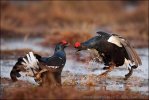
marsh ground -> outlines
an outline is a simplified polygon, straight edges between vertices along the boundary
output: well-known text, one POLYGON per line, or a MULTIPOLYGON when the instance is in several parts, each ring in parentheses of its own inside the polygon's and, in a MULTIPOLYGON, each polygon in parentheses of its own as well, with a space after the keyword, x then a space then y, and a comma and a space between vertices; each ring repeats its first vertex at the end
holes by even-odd
MULTIPOLYGON (((122 66, 118 68, 116 68, 111 72, 109 73, 108 77, 104 78, 100 78, 98 75, 103 72, 102 67, 105 65, 94 62, 90 59, 89 60, 90 55, 90 51, 83 52, 85 51, 81 51, 78 56, 75 53, 75 49, 74 49, 70 47, 66 49, 67 57, 67 61, 62 73, 62 81, 63 87, 68 89, 68 91, 57 89, 57 91, 65 91, 69 99, 68 93, 72 88, 75 93, 72 97, 73 98, 77 97, 80 98, 84 97, 95 98, 116 98, 121 95, 123 99, 124 98, 148 98, 148 92, 149 94, 148 85, 148 48, 136 49, 138 53, 142 60, 143 65, 136 69, 135 69, 133 74, 128 80, 124 80, 124 76, 128 71, 125 66, 122 66)), ((44 40, 40 38, 32 39, 32 38, 25 41, 22 39, 3 39, 3 41, 1 45, 1 87, 4 92, 5 96, 9 94, 16 95, 28 95, 27 89, 24 88, 33 88, 33 91, 35 91, 34 88, 38 88, 35 90, 40 91, 40 89, 36 83, 33 78, 24 76, 20 77, 18 82, 13 83, 10 79, 9 75, 12 68, 16 61, 17 57, 24 55, 30 51, 36 52, 44 56, 52 55, 54 50, 53 46, 49 47, 44 47, 39 44, 44 40), (16 94, 12 92, 13 90, 14 88, 16 92, 16 94), (19 45, 24 45, 24 47, 23 47, 19 45), (22 87, 22 90, 18 89, 22 87), (29 48, 27 49, 24 48, 29 48)), ((38 92, 34 93, 28 98, 33 98, 38 92)), ((40 95, 42 96, 38 98, 47 98, 49 97, 45 95, 40 95)), ((56 94, 53 94, 53 98, 60 98, 60 96, 56 97, 56 94)), ((44 93, 48 91, 50 94, 49 90, 43 89, 44 93)), ((18 98, 15 96, 13 96, 9 98, 18 98)), ((62 97, 65 98, 63 95, 62 97)))

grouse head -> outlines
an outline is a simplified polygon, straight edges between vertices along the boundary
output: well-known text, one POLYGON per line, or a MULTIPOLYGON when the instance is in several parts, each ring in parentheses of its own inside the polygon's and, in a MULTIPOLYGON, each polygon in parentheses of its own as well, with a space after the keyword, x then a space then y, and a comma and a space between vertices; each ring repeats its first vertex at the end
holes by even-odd
POLYGON ((64 50, 64 48, 68 47, 69 45, 69 43, 65 40, 63 40, 57 44, 55 48, 55 51, 64 50))
POLYGON ((82 43, 78 42, 77 41, 74 45, 74 46, 77 50, 78 51, 85 50, 89 47, 83 45, 82 43))
POLYGON ((106 40, 112 35, 105 33, 107 32, 99 31, 97 32, 97 36, 95 36, 88 40, 84 42, 80 43, 81 42, 76 42, 74 46, 77 50, 78 51, 90 49, 97 49, 98 47, 99 42, 102 40, 106 40))
POLYGON ((95 49, 97 45, 100 41, 102 38, 101 36, 96 36, 84 42, 80 43, 81 42, 76 42, 74 45, 74 46, 77 50, 78 51, 90 49, 95 49))

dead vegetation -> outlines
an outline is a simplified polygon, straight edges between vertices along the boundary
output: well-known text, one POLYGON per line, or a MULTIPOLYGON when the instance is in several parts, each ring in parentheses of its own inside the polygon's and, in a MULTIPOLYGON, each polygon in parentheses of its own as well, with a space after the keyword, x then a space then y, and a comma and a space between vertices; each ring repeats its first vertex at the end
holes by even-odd
POLYGON ((92 37, 92 35, 88 33, 83 33, 79 34, 81 33, 71 32, 54 32, 54 33, 46 35, 45 36, 45 42, 44 40, 41 44, 44 46, 49 46, 51 44, 55 44, 62 40, 66 40, 67 41, 71 44, 73 45, 76 41, 84 42, 85 41, 92 37))
POLYGON ((17 49, 15 50, 1 50, 0 52, 1 54, 0 59, 14 59, 18 58, 22 56, 24 56, 28 53, 32 51, 36 54, 42 55, 43 55, 43 56, 48 54, 46 53, 36 52, 30 49, 17 49))
MULTIPOLYGON (((2 92, 3 94, 2 99, 14 99, 12 100, 21 99, 25 99, 25 100, 38 98, 39 99, 148 99, 148 96, 140 94, 140 93, 128 91, 116 91, 98 90, 80 90, 74 89, 76 88, 72 86, 52 87, 44 87, 30 86, 32 85, 25 86, 27 83, 19 81, 18 83, 10 83, 13 84, 18 84, 17 86, 13 87, 8 86, 3 87, 3 91, 2 92)), ((6 79, 1 79, 3 84, 4 80, 6 81, 6 79)), ((7 79, 9 82, 10 80, 7 79)))

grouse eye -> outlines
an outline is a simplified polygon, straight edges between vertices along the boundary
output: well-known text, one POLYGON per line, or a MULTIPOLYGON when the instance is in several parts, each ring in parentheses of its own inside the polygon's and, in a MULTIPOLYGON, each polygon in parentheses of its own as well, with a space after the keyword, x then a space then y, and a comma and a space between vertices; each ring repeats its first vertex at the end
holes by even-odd
POLYGON ((75 44, 75 48, 77 48, 81 46, 80 42, 76 42, 75 44))

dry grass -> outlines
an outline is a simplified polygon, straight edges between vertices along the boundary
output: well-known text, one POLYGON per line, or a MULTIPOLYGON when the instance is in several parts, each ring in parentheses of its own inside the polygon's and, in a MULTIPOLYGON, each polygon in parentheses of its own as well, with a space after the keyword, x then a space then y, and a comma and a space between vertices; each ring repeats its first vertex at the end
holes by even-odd
POLYGON ((46 53, 36 52, 30 49, 18 49, 14 50, 1 50, 0 52, 1 54, 0 59, 15 59, 21 56, 24 56, 28 53, 32 51, 33 52, 36 54, 43 55, 44 56, 48 54, 46 53))
POLYGON ((64 86, 60 87, 52 86, 51 87, 49 86, 43 87, 35 86, 27 82, 22 81, 20 80, 14 83, 9 79, 7 78, 0 78, 2 86, 2 92, 1 90, 2 95, 1 99, 16 100, 20 99, 27 100, 38 98, 39 99, 148 99, 149 97, 149 96, 144 95, 137 92, 127 91, 110 91, 101 89, 99 90, 91 89, 83 90, 79 90, 74 86, 64 86))
POLYGON ((83 33, 79 34, 81 33, 71 32, 55 32, 52 34, 45 35, 45 39, 43 43, 42 44, 42 45, 47 46, 51 45, 49 44, 54 44, 59 42, 60 41, 65 40, 69 42, 69 43, 73 45, 76 41, 82 42, 87 40, 92 37, 92 34, 87 33, 83 33))
POLYGON ((28 87, 22 88, 24 87, 14 88, 10 88, 4 89, 4 94, 3 98, 8 99, 15 99, 13 100, 20 99, 25 99, 25 100, 38 98, 39 99, 148 99, 148 96, 142 95, 138 93, 127 91, 108 91, 100 90, 102 91, 91 90, 79 91, 73 87, 68 86, 66 87, 28 87))

